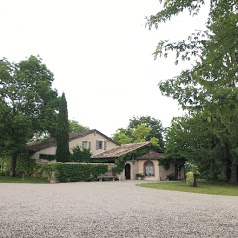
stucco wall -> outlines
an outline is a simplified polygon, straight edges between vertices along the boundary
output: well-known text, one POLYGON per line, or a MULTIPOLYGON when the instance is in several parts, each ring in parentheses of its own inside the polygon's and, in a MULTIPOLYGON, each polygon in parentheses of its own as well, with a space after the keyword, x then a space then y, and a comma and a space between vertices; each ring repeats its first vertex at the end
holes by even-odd
MULTIPOLYGON (((151 181, 164 181, 166 176, 170 174, 175 173, 175 164, 173 163, 170 164, 170 168, 167 170, 164 169, 163 166, 159 166, 159 164, 158 160, 151 160, 149 161, 153 162, 154 168, 155 176, 149 176, 144 178, 144 180, 151 181)), ((131 181, 132 180, 138 179, 136 177, 136 174, 140 173, 144 175, 144 163, 149 160, 136 160, 134 161, 128 161, 124 164, 130 164, 131 168, 131 174, 130 172, 131 177, 131 181)), ((125 180, 125 167, 124 169, 120 175, 121 176, 119 176, 121 180, 125 180)), ((180 179, 184 179, 184 167, 182 167, 180 175, 180 179)))
MULTIPOLYGON (((72 140, 69 142, 69 146, 70 150, 78 145, 81 146, 83 141, 87 141, 91 142, 91 151, 93 155, 96 154, 100 153, 104 151, 104 143, 103 144, 103 149, 96 149, 96 141, 99 140, 105 142, 103 141, 106 141, 106 150, 110 149, 118 145, 109 140, 105 137, 97 133, 91 133, 91 134, 72 140)), ((52 146, 52 147, 47 148, 37 152, 32 155, 31 157, 35 159, 39 159, 40 154, 54 155, 56 152, 56 146, 52 146)))
MULTIPOLYGON (((148 160, 137 160, 133 161, 128 161, 124 164, 130 164, 131 168, 131 180, 133 180, 137 179, 136 176, 136 174, 140 173, 144 175, 144 163, 148 160)), ((158 161, 156 160, 151 160, 152 163, 153 161, 155 176, 147 177, 144 178, 144 180, 152 181, 156 181, 160 180, 159 171, 158 161)), ((120 175, 120 178, 123 180, 125 180, 125 168, 120 175)))

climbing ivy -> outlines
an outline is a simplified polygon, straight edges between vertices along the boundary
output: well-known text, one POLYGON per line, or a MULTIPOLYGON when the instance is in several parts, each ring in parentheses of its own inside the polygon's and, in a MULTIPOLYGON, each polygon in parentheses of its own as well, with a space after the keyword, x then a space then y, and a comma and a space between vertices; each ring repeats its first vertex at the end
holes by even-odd
POLYGON ((123 171, 125 162, 129 160, 133 160, 134 159, 142 156, 148 153, 149 153, 149 151, 153 150, 157 152, 162 152, 160 148, 156 146, 152 145, 148 145, 144 148, 141 148, 134 151, 132 151, 115 159, 116 168, 115 166, 112 170, 112 171, 116 173, 119 173, 123 171))

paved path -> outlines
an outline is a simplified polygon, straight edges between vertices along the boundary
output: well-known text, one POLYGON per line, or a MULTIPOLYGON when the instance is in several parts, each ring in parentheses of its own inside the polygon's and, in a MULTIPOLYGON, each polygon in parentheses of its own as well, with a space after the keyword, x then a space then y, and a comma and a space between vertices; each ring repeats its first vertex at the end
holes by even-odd
POLYGON ((238 197, 232 197, 186 193, 160 190, 144 188, 135 186, 135 181, 125 182, 98 182, 84 183, 52 184, 0 184, 0 238, 29 237, 39 238, 46 237, 87 237, 91 238, 100 237, 131 237, 135 238, 154 237, 238 237, 238 197))

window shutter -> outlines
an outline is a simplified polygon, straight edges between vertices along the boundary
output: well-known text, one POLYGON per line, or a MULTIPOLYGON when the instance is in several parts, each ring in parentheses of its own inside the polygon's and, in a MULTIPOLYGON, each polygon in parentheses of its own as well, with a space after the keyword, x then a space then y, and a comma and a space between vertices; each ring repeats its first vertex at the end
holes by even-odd
POLYGON ((96 150, 100 149, 99 148, 99 141, 96 141, 96 150))
POLYGON ((89 142, 89 147, 87 148, 91 149, 91 142, 89 140, 88 144, 89 142))
POLYGON ((107 143, 108 142, 104 141, 104 150, 106 150, 107 143))

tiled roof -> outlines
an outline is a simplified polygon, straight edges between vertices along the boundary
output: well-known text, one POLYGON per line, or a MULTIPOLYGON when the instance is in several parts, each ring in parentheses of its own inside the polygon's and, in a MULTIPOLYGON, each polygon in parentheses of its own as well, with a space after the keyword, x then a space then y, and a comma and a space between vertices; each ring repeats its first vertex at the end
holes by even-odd
POLYGON ((156 152, 152 150, 150 152, 140 157, 136 158, 138 160, 159 160, 164 158, 164 154, 156 152))
POLYGON ((106 158, 115 158, 126 154, 137 149, 142 148, 151 143, 149 142, 142 142, 140 143, 136 143, 126 144, 119 146, 113 148, 98 154, 92 156, 93 159, 106 158))
MULTIPOLYGON (((43 149, 50 148, 48 147, 56 146, 56 140, 52 138, 50 138, 48 139, 39 141, 31 143, 27 145, 27 148, 32 151, 39 151, 43 149)), ((69 141, 71 141, 78 138, 83 137, 90 134, 95 133, 99 134, 103 136, 109 140, 110 141, 118 145, 120 145, 120 144, 113 140, 109 137, 99 131, 95 129, 90 130, 85 131, 81 132, 71 133, 69 135, 69 141)))

